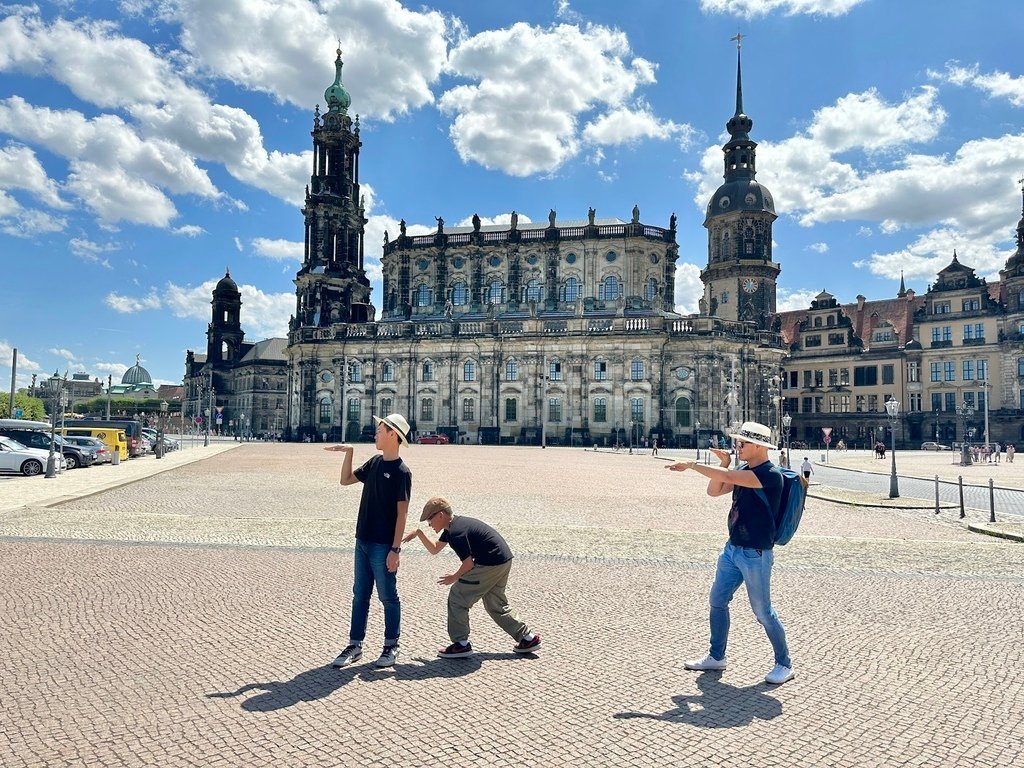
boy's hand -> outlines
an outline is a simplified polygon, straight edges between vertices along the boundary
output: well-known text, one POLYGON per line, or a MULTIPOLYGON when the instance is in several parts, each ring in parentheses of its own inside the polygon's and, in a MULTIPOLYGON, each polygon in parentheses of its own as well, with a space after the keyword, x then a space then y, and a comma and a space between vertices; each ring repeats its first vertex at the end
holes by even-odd
POLYGON ((412 539, 416 538, 419 532, 418 530, 414 530, 402 538, 402 543, 409 543, 412 539))
POLYGON ((451 585, 455 583, 459 578, 455 574, 449 574, 443 576, 439 578, 437 583, 440 585, 451 585))
POLYGON ((336 452, 341 451, 350 453, 354 453, 354 446, 347 444, 334 444, 336 445, 327 446, 322 449, 330 452, 336 452))
POLYGON ((694 461, 685 460, 665 466, 668 470, 681 472, 690 469, 695 463, 694 461))

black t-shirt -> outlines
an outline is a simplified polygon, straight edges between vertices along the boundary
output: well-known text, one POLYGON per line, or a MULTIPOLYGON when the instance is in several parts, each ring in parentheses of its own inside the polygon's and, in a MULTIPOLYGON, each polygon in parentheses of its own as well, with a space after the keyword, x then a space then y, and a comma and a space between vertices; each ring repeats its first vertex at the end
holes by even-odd
POLYGON ((768 460, 754 467, 743 467, 755 473, 770 504, 770 509, 765 506, 755 489, 735 486, 732 495, 732 506, 728 517, 729 540, 734 546, 764 550, 773 548, 776 534, 775 518, 780 504, 783 485, 782 473, 768 460))
POLYGON ((356 539, 392 546, 394 541, 399 502, 411 500, 412 472, 401 458, 386 462, 381 455, 375 455, 352 473, 363 483, 356 528, 356 539))
POLYGON ((455 516, 448 529, 441 532, 440 540, 449 544, 461 561, 472 555, 475 565, 487 566, 498 565, 508 562, 513 556, 507 543, 499 533, 486 523, 471 517, 455 516))

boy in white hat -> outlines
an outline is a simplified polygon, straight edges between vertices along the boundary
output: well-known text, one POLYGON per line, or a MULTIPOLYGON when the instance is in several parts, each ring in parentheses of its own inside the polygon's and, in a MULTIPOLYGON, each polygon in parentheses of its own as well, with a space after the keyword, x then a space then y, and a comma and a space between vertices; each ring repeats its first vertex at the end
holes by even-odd
POLYGON ((738 433, 731 434, 741 464, 737 469, 729 470, 730 456, 727 451, 711 449, 720 462, 720 467, 702 465, 694 461, 682 461, 666 467, 674 471, 694 470, 710 479, 706 490, 709 496, 719 496, 732 492, 732 504, 728 519, 729 539, 717 562, 715 579, 710 592, 710 651, 704 658, 685 662, 686 669, 701 671, 726 669, 726 649, 730 625, 729 604, 740 585, 744 584, 755 616, 765 629, 775 655, 775 666, 764 678, 769 684, 783 684, 794 677, 784 629, 771 601, 770 585, 776 529, 775 524, 783 488, 783 475, 769 460, 768 451, 775 448, 769 427, 755 422, 744 422, 738 433), (755 490, 762 489, 769 503, 767 508, 755 490))
POLYGON ((401 414, 391 414, 383 418, 373 417, 376 424, 375 447, 380 451, 356 470, 352 470, 353 446, 347 444, 330 446, 324 450, 344 452, 340 478, 341 485, 363 484, 356 527, 353 596, 349 643, 333 662, 333 667, 342 667, 360 660, 367 626, 371 595, 375 587, 384 609, 385 631, 383 650, 375 665, 379 668, 394 666, 399 652, 401 609, 397 588, 397 573, 400 563, 401 542, 405 530, 412 485, 412 473, 400 457, 400 446, 408 444, 410 428, 406 420, 401 414))

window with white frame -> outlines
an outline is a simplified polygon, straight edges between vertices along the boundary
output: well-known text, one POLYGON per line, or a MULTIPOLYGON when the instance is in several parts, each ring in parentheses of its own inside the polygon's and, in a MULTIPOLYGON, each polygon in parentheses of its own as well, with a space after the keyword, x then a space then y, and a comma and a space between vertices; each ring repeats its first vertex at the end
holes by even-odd
POLYGON ((630 406, 631 420, 636 424, 640 424, 644 423, 645 407, 645 401, 641 398, 630 398, 630 406))
POLYGON ((455 306, 461 306, 466 305, 469 301, 469 293, 468 288, 465 282, 459 281, 454 284, 452 290, 452 304, 455 306))
POLYGON ((613 275, 609 275, 599 284, 598 293, 598 300, 615 300, 622 296, 622 285, 617 276, 613 275))
POLYGON ((599 359, 594 361, 594 380, 601 381, 607 380, 607 360, 599 359))
POLYGON ((549 369, 548 374, 549 380, 554 381, 562 381, 562 369, 561 362, 556 359, 554 360, 550 360, 548 365, 549 369))
POLYGON ((630 378, 634 381, 639 381, 644 379, 645 373, 645 368, 643 360, 636 358, 631 361, 630 370, 630 378))
POLYGON ((505 372, 505 377, 506 381, 518 381, 518 363, 516 359, 510 359, 506 361, 505 372))
POLYGON ((652 302, 655 300, 658 294, 658 284, 656 278, 649 278, 645 284, 644 293, 644 297, 645 301, 652 302))
POLYGON ((560 292, 560 300, 564 302, 574 302, 580 297, 580 282, 576 277, 570 276, 565 281, 560 292))
POLYGON ((434 363, 429 360, 423 362, 421 370, 421 380, 425 382, 433 381, 435 376, 435 370, 434 363))
POLYGON ((382 397, 380 401, 380 407, 379 411, 383 416, 389 414, 393 412, 393 399, 390 397, 382 397))
POLYGON ((362 379, 361 375, 362 369, 362 364, 358 361, 350 361, 348 365, 349 383, 359 383, 362 379))
POLYGON ((549 398, 548 405, 548 421, 557 423, 562 421, 562 413, 561 398, 549 398))
POLYGON ((475 400, 472 398, 464 398, 462 404, 462 420, 466 422, 471 422, 475 421, 475 400))
POLYGON ((476 381, 476 366, 474 360, 471 359, 464 362, 463 371, 463 380, 469 382, 476 381))
POLYGON ((414 296, 414 306, 421 307, 429 306, 432 302, 430 289, 426 284, 422 284, 417 287, 414 296))
POLYGON ((525 290, 525 300, 529 302, 532 301, 539 301, 541 296, 541 291, 539 283, 536 279, 532 279, 527 282, 525 290))
POLYGON ((504 299, 504 288, 501 282, 496 280, 491 282, 487 294, 487 303, 494 305, 503 303, 504 299))
POLYGON ((594 398, 594 414, 593 421, 602 423, 607 421, 607 401, 605 397, 594 398))

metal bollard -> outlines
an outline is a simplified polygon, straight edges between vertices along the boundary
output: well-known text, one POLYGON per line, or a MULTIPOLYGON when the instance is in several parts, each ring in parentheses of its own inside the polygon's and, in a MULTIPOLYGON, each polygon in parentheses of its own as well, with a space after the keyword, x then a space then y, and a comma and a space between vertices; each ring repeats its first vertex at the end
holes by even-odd
POLYGON ((112 458, 111 462, 112 466, 117 466, 120 462, 120 452, 119 448, 115 448, 112 453, 112 458))
POLYGON ((995 514, 994 501, 994 481, 990 477, 989 482, 990 512, 989 521, 991 523, 996 522, 995 514))
POLYGON ((940 511, 939 492, 939 476, 935 474, 935 514, 938 515, 940 511))
POLYGON ((965 516, 964 498, 963 489, 963 481, 962 476, 958 476, 959 495, 960 509, 960 514, 959 516, 962 520, 965 516))

